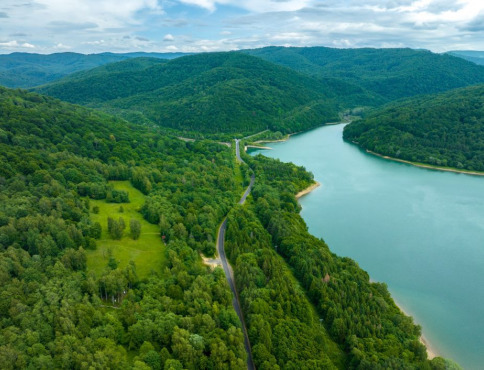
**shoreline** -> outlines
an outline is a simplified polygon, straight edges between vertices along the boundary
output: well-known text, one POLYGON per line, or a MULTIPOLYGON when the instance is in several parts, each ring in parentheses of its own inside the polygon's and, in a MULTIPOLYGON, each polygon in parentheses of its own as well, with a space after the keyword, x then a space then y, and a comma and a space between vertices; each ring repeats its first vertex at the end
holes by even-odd
MULTIPOLYGON (((461 170, 452 168, 435 166, 432 165, 422 164, 406 160, 396 158, 380 154, 367 149, 362 148, 368 153, 376 156, 381 158, 397 162, 409 164, 416 167, 428 169, 436 171, 440 171, 457 173, 475 176, 484 176, 484 172, 479 172, 467 170, 461 170)), ((356 142, 352 142, 357 145, 361 148, 356 142)))
POLYGON ((288 135, 282 139, 274 140, 259 140, 252 143, 256 144, 273 143, 284 142, 288 141, 292 135, 295 135, 302 132, 302 131, 294 133, 290 134, 286 134, 288 135))
MULTIPOLYGON (((419 338, 420 343, 421 343, 425 346, 427 354, 428 359, 431 360, 436 357, 441 357, 441 356, 437 350, 432 345, 422 332, 419 338)), ((412 318, 414 322, 414 324, 422 326, 416 322, 415 321, 415 317, 408 312, 395 298, 393 294, 390 291, 391 297, 391 298, 400 311, 404 313, 407 316, 412 318)), ((369 283, 374 283, 378 282, 374 280, 370 277, 369 281, 371 282, 369 283)))
MULTIPOLYGON (((434 167, 430 165, 419 164, 386 156, 367 150, 365 151, 371 154, 386 159, 409 164, 418 167, 436 170, 474 175, 484 176, 484 172, 482 173, 476 172, 462 171, 455 169, 434 167)), ((426 349, 427 356, 429 360, 433 359, 440 356, 439 354, 422 332, 419 338, 420 343, 422 343, 426 349)), ((310 193, 321 185, 319 182, 315 181, 316 182, 299 192, 295 196, 297 200, 310 193)), ((292 135, 295 135, 302 132, 296 132, 298 133, 289 134, 284 139, 276 140, 262 140, 254 142, 256 144, 260 143, 285 142, 289 140, 292 135)), ((402 305, 398 303, 392 295, 392 298, 395 304, 405 315, 410 317, 415 320, 414 316, 409 314, 403 307, 402 305)), ((323 124, 322 126, 328 125, 328 126, 332 125, 345 124, 351 123, 351 121, 347 122, 336 122, 323 124)), ((371 279, 370 277, 370 282, 375 282, 371 279)), ((257 147, 255 146, 246 146, 249 147, 257 147)), ((260 150, 264 148, 258 147, 260 150)), ((359 145, 353 142, 354 144, 359 145)))
MULTIPOLYGON (((428 340, 422 332, 418 340, 425 346, 426 350, 428 359, 431 360, 436 357, 441 357, 438 353, 428 340)), ((409 312, 405 310, 403 306, 398 302, 396 300, 392 294, 392 298, 397 307, 407 316, 412 317, 410 318, 415 319, 414 315, 409 314, 409 312)), ((413 322, 416 324, 418 323, 413 322)))
POLYGON ((289 140, 291 136, 299 134, 308 132, 314 129, 320 128, 320 127, 336 125, 344 124, 348 124, 352 122, 351 119, 350 121, 346 121, 332 122, 324 123, 318 126, 309 129, 296 132, 290 134, 286 134, 288 135, 282 139, 274 140, 260 140, 253 142, 254 144, 271 143, 285 142, 289 140))
POLYGON ((321 185, 319 182, 315 181, 313 184, 299 192, 295 195, 296 199, 300 199, 301 197, 310 193, 321 185))
POLYGON ((268 150, 272 150, 273 148, 266 146, 250 145, 245 145, 244 150, 246 152, 248 148, 259 149, 268 150))

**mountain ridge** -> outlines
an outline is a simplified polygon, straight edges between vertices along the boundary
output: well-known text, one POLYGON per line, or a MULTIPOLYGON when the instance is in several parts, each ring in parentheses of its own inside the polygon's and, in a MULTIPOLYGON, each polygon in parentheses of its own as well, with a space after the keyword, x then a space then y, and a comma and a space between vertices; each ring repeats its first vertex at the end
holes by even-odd
POLYGON ((84 80, 74 80, 68 77, 60 81, 39 87, 36 91, 74 103, 102 109, 119 114, 133 121, 148 122, 181 130, 195 130, 209 133, 232 132, 251 133, 269 128, 275 131, 293 132, 311 128, 324 123, 338 120, 338 114, 348 103, 342 100, 336 91, 340 89, 350 91, 346 99, 368 103, 378 100, 359 87, 333 79, 317 80, 255 57, 238 53, 230 52, 200 54, 183 57, 139 71, 100 76, 87 74, 84 80))

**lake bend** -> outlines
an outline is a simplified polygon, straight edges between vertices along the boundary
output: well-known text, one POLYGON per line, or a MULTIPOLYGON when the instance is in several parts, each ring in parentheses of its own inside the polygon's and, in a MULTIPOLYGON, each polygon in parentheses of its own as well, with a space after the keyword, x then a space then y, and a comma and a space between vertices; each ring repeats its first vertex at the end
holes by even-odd
POLYGON ((452 359, 465 369, 482 369, 484 365, 484 177, 426 169, 377 157, 342 139, 343 124, 322 127, 291 137, 289 141, 266 144, 274 150, 251 150, 250 155, 261 154, 305 167, 322 186, 299 199, 302 209, 301 214, 313 235, 323 238, 334 253, 354 259, 376 281, 385 282, 396 302, 422 326, 423 335, 434 352, 443 357, 452 359))

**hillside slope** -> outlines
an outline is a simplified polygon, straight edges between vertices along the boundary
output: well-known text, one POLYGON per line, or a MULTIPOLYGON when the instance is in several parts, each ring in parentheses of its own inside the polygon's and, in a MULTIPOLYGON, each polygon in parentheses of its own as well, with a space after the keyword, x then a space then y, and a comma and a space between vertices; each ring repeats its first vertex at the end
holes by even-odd
POLYGON ((369 48, 355 49, 338 49, 323 47, 308 47, 304 48, 290 47, 267 47, 265 48, 241 51, 290 68, 315 77, 329 77, 340 78, 360 86, 380 96, 387 102, 401 98, 444 91, 451 89, 484 82, 484 67, 475 64, 454 56, 445 54, 437 54, 424 50, 402 49, 373 49, 369 48))
MULTIPOLYGON (((4 368, 128 368, 247 369, 246 357, 239 321, 232 307, 232 298, 223 271, 202 265, 200 254, 213 255, 216 230, 223 218, 236 203, 243 189, 240 173, 245 180, 249 177, 249 168, 236 164, 233 148, 210 141, 188 142, 160 135, 153 128, 137 125, 91 110, 25 91, 0 88, 0 221, 0 362, 4 368), (158 235, 158 248, 151 248, 150 253, 158 253, 158 265, 148 267, 144 263, 157 263, 141 249, 129 253, 137 259, 128 263, 119 256, 119 250, 103 251, 107 246, 121 244, 135 249, 147 230, 150 238, 158 235), (137 237, 133 237, 138 211, 152 227, 142 224, 137 237), (135 261, 143 261, 144 270, 141 281, 135 261), (133 186, 143 194, 131 192, 133 186)), ((259 157, 246 159, 255 170, 257 181, 247 208, 238 207, 230 214, 227 235, 231 258, 236 261, 235 274, 253 347, 254 359, 259 368, 311 369, 316 368, 446 368, 444 359, 427 360, 425 349, 417 340, 421 330, 396 307, 383 284, 370 283, 368 275, 353 261, 332 254, 322 240, 312 237, 298 214, 299 206, 293 194, 312 183, 312 175, 301 167, 259 157), (274 242, 281 248, 277 253, 273 248, 274 242)))
MULTIPOLYGON (((25 91, 0 88, 0 159, 4 165, 0 168, 0 338, 0 362, 3 368, 122 368, 248 369, 240 324, 232 305, 232 296, 221 268, 213 270, 201 263, 200 254, 213 255, 217 228, 223 218, 236 203, 243 188, 233 148, 207 141, 188 142, 163 136, 145 127, 129 123, 91 110, 25 91), (137 237, 132 234, 138 224, 137 237)), ((255 360, 261 364, 275 360, 285 368, 344 368, 346 354, 331 338, 287 266, 280 259, 272 261, 274 272, 264 284, 275 293, 267 300, 278 314, 259 312, 249 324, 250 334, 258 337, 259 330, 265 330, 260 339, 273 340, 274 346, 254 349, 255 360)), ((260 285, 259 276, 249 276, 247 283, 260 285)))
POLYGON ((364 148, 391 157, 434 165, 474 171, 484 171, 484 84, 453 90, 442 94, 419 97, 391 104, 373 112, 363 120, 355 122, 345 127, 344 138, 356 142, 364 148))
POLYGON ((27 88, 40 85, 57 80, 72 73, 84 70, 88 70, 103 65, 137 57, 171 59, 184 55, 186 55, 181 53, 126 53, 122 54, 112 53, 90 54, 87 55, 78 53, 67 52, 65 53, 56 53, 47 55, 28 53, 13 53, 4 55, 0 55, 0 85, 12 88, 27 88))
POLYGON ((234 161, 231 149, 215 143, 188 143, 152 132, 143 127, 47 97, 23 91, 0 88, 0 303, 0 362, 3 368, 178 368, 247 368, 240 324, 232 307, 231 294, 222 271, 213 272, 201 264, 199 253, 213 254, 216 229, 220 220, 237 200, 241 185, 234 182, 234 161), (141 198, 131 185, 143 193, 141 198))
POLYGON ((471 51, 458 50, 454 51, 450 51, 446 53, 467 60, 476 64, 483 65, 484 65, 484 51, 471 51))
POLYGON ((293 132, 311 128, 323 123, 337 120, 339 109, 351 104, 341 97, 363 96, 369 101, 373 100, 363 90, 336 80, 319 81, 254 57, 238 53, 209 53, 180 58, 161 65, 156 65, 141 71, 131 72, 117 71, 121 64, 114 64, 108 73, 103 74, 84 72, 84 78, 66 78, 55 83, 40 87, 37 91, 71 102, 103 109, 112 113, 117 113, 134 121, 149 122, 181 130, 214 133, 251 133, 269 128, 286 132, 293 132), (339 90, 347 92, 342 94, 339 90))

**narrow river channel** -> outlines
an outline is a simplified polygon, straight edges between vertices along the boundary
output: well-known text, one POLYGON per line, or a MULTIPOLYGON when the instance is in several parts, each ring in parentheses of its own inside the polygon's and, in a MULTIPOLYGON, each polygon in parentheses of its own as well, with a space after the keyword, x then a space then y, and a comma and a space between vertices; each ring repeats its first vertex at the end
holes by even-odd
POLYGON ((313 235, 323 238, 337 255, 352 257, 376 281, 386 282, 396 302, 423 327, 423 334, 435 353, 458 362, 464 369, 484 369, 484 177, 429 170, 387 160, 371 155, 342 139, 343 125, 326 126, 292 137, 287 142, 266 144, 274 149, 250 151, 252 155, 261 154, 306 167, 322 185, 316 190, 300 199, 303 217, 313 235))

